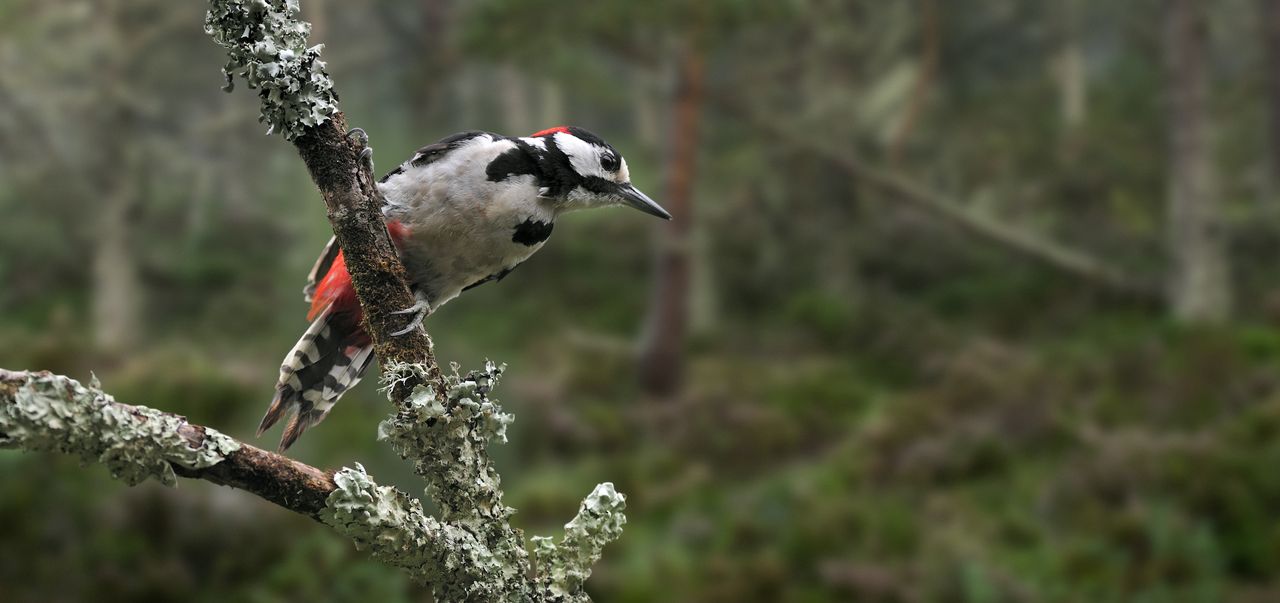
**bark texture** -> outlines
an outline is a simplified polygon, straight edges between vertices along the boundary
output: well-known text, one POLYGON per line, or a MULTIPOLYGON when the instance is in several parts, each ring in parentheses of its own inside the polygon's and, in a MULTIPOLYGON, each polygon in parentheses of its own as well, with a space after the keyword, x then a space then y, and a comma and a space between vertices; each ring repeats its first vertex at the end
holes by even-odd
MULTIPOLYGON (((203 469, 190 469, 178 466, 174 467, 176 474, 182 477, 202 480, 252 493, 278 506, 318 520, 328 497, 336 487, 333 478, 333 472, 320 469, 272 452, 241 442, 239 449, 229 454, 223 462, 203 469)), ((187 423, 179 433, 194 446, 198 446, 203 439, 207 428, 187 423)))
MULTIPOLYGON (((412 306, 416 301, 407 284, 406 273, 384 225, 381 208, 384 203, 368 164, 359 160, 360 146, 346 136, 347 122, 340 111, 323 124, 308 129, 293 142, 323 197, 333 231, 342 250, 364 313, 368 329, 375 343, 375 352, 381 362, 423 363, 430 368, 427 377, 442 396, 444 391, 443 380, 434 356, 430 339, 421 329, 397 337, 388 334, 402 328, 405 317, 390 313, 412 306)), ((405 382, 405 393, 416 383, 405 382)))

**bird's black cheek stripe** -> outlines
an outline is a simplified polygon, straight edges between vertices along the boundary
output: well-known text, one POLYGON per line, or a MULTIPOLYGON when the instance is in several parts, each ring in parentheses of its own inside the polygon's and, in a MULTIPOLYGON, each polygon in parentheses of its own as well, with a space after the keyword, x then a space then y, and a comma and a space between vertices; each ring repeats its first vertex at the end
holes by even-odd
POLYGON ((617 188, 617 184, 598 176, 588 176, 583 179, 581 185, 585 190, 598 195, 606 195, 616 192, 617 188))
POLYGON ((553 222, 534 221, 531 217, 515 227, 512 239, 512 241, 527 246, 532 246, 541 243, 549 238, 553 228, 553 222))

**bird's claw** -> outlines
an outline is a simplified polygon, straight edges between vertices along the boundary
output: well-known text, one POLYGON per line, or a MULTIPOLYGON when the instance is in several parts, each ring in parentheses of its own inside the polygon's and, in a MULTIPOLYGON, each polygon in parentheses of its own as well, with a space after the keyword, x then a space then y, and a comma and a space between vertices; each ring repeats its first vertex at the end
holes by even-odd
POLYGON ((426 315, 426 311, 420 311, 415 314, 407 326, 402 329, 389 333, 390 336, 397 337, 405 335, 417 329, 421 326, 426 315))
POLYGON ((390 312, 393 315, 402 315, 421 312, 429 307, 429 303, 423 300, 418 300, 416 303, 409 307, 404 309, 390 312))
POLYGON ((370 172, 374 172, 374 167, 372 159, 373 150, 372 147, 368 146, 369 138, 366 131, 361 128, 357 127, 351 129, 346 133, 346 137, 362 148, 358 157, 360 161, 368 164, 370 172))
POLYGON ((395 337, 402 336, 411 332, 420 327, 429 311, 429 303, 420 299, 413 305, 406 309, 390 312, 393 315, 398 315, 413 314, 410 322, 402 329, 389 333, 389 335, 395 337))
POLYGON ((347 138, 351 138, 354 134, 357 138, 355 142, 362 147, 367 145, 369 138, 366 131, 358 127, 349 129, 346 134, 347 138))

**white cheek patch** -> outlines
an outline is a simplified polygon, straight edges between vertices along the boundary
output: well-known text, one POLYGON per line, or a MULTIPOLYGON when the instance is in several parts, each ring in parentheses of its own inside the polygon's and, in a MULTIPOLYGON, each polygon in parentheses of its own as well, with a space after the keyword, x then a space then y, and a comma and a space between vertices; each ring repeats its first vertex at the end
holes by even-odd
POLYGON ((582 176, 596 176, 601 178, 610 179, 610 175, 606 174, 601 167, 599 158, 604 149, 588 143, 568 133, 561 132, 554 134, 554 139, 557 145, 568 158, 575 172, 582 176))
POLYGON ((546 151, 546 141, 542 138, 521 138, 520 140, 542 151, 546 151))
POLYGON ((620 166, 616 174, 615 180, 619 183, 626 183, 630 182, 629 171, 625 158, 620 158, 620 166))

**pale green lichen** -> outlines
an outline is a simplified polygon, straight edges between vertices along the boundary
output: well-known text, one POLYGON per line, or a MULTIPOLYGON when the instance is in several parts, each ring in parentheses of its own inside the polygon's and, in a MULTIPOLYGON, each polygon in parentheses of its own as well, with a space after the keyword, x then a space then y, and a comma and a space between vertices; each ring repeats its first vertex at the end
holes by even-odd
POLYGON ((354 541, 358 547, 384 563, 407 570, 412 577, 431 586, 436 601, 443 603, 455 601, 531 601, 530 590, 521 578, 523 574, 514 570, 470 525, 441 522, 424 514, 420 502, 391 487, 378 486, 360 465, 337 472, 334 477, 337 489, 329 496, 320 520, 354 541))
POLYGON ((213 466, 241 446, 237 441, 211 429, 205 429, 200 445, 195 449, 178 432, 186 423, 184 418, 145 407, 119 404, 97 387, 87 387, 70 378, 46 373, 27 373, 25 382, 10 395, 0 397, 0 448, 65 452, 79 456, 84 461, 94 461, 104 463, 114 476, 133 486, 152 476, 169 486, 177 481, 172 465, 195 469, 213 466))
POLYGON ((322 45, 306 47, 311 25, 296 18, 299 11, 298 0, 211 0, 204 29, 216 42, 227 49, 228 61, 223 70, 227 83, 224 89, 231 91, 235 75, 244 77, 250 88, 259 90, 262 108, 259 120, 269 125, 268 132, 279 131, 288 140, 294 140, 309 128, 322 124, 338 111, 337 96, 320 56, 322 45))
MULTIPOLYGON (((456 372, 446 378, 447 399, 441 400, 435 388, 418 385, 399 405, 399 410, 379 425, 379 438, 390 442, 394 450, 404 458, 414 462, 416 472, 427 481, 427 494, 439 505, 447 519, 506 519, 513 511, 501 503, 500 479, 487 452, 487 444, 494 439, 506 442, 506 429, 515 419, 488 396, 504 368, 488 361, 484 369, 459 376, 456 372)), ((384 373, 384 382, 389 392, 396 384, 412 378, 425 384, 425 368, 420 365, 399 363, 390 365, 384 373)))
POLYGON ((358 548, 370 550, 376 558, 400 567, 417 568, 425 566, 430 560, 429 550, 439 531, 438 522, 424 514, 420 502, 391 487, 379 486, 370 478, 361 465, 357 464, 355 468, 345 468, 334 474, 334 481, 337 487, 327 498, 326 507, 321 514, 321 520, 351 538, 358 548))
MULTIPOLYGON (((535 563, 531 567, 523 533, 507 521, 514 510, 502 505, 498 477, 484 447, 494 438, 505 440, 505 430, 513 419, 487 397, 503 369, 489 362, 483 370, 447 378, 447 398, 441 401, 431 388, 417 388, 400 406, 400 411, 381 426, 381 435, 414 462, 447 512, 442 520, 425 515, 421 503, 394 488, 377 485, 360 465, 334 473, 334 488, 318 518, 379 560, 407 571, 412 577, 430 585, 437 602, 493 601, 529 603, 534 601, 589 602, 582 586, 606 545, 621 536, 626 498, 607 483, 599 485, 585 500, 558 544, 550 537, 533 539, 535 563)), ((119 404, 100 390, 95 379, 89 388, 69 378, 43 373, 0 373, 0 448, 61 451, 106 464, 116 476, 133 485, 153 476, 167 484, 175 482, 174 465, 194 469, 216 465, 241 446, 238 442, 209 428, 193 433, 181 417, 147 408, 119 404), (188 438, 178 432, 186 426, 188 438)), ((394 384, 409 379, 426 382, 425 366, 400 364, 389 367, 386 381, 394 384)))
POLYGON ((565 527, 565 536, 557 545, 551 537, 533 537, 535 567, 538 573, 541 590, 546 600, 588 601, 582 586, 591 573, 592 567, 600 558, 606 545, 620 537, 625 522, 625 496, 617 491, 612 483, 607 482, 598 485, 582 503, 577 515, 565 527))
MULTIPOLYGON (((552 538, 533 538, 536 568, 530 568, 523 535, 507 521, 515 511, 503 505, 499 479, 486 450, 490 440, 506 441, 506 429, 514 419, 489 397, 503 369, 489 361, 482 370, 459 376, 456 367, 445 383, 446 397, 441 399, 435 388, 418 384, 399 404, 399 410, 380 425, 379 438, 388 440, 401 456, 414 462, 416 472, 428 482, 427 493, 443 510, 441 529, 458 529, 484 543, 483 552, 466 547, 472 566, 483 568, 483 577, 465 584, 506 585, 483 600, 590 601, 582 587, 606 545, 619 537, 625 522, 625 497, 610 483, 600 484, 582 504, 576 517, 566 525, 565 535, 558 545, 552 538), (535 580, 524 579, 534 569, 535 580)), ((382 380, 389 394, 407 383, 429 384, 427 367, 394 362, 387 367, 382 380)), ((438 601, 467 600, 441 595, 441 589, 460 582, 446 571, 434 585, 438 601)))

